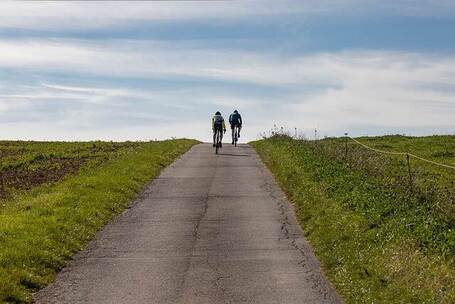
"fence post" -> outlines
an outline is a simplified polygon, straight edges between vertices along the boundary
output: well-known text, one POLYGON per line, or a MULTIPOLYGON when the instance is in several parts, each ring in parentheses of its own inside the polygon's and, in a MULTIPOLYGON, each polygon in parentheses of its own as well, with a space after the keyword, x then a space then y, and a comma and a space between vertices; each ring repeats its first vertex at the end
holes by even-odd
POLYGON ((409 154, 406 154, 407 163, 409 179, 409 187, 412 193, 413 188, 412 190, 412 175, 410 163, 410 158, 409 154))
POLYGON ((347 162, 348 152, 348 133, 344 133, 345 137, 345 159, 347 162))

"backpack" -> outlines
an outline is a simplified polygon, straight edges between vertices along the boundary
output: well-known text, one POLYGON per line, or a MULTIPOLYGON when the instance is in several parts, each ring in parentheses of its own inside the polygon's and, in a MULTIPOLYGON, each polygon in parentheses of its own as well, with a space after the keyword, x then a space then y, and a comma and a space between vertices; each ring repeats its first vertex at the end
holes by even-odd
POLYGON ((221 125, 223 123, 223 119, 221 115, 215 115, 214 118, 214 124, 217 125, 221 125))

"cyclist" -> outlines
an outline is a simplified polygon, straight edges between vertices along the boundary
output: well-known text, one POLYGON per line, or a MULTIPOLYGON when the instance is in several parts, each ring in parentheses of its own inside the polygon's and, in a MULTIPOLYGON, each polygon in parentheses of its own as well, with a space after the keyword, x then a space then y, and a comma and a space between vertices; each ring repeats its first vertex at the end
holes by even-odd
MULTIPOLYGON (((220 131, 220 142, 222 141, 223 135, 223 131, 225 134, 226 130, 225 123, 224 119, 219 111, 218 110, 212 118, 213 141, 213 147, 217 146, 216 145, 215 141, 216 139, 216 132, 219 131, 220 131)), ((222 144, 220 144, 220 147, 222 147, 222 144)))
POLYGON ((238 138, 240 138, 240 132, 242 125, 242 118, 240 114, 239 114, 237 110, 233 110, 235 111, 230 115, 229 120, 230 126, 231 124, 232 136, 232 144, 234 144, 235 128, 238 127, 238 138))

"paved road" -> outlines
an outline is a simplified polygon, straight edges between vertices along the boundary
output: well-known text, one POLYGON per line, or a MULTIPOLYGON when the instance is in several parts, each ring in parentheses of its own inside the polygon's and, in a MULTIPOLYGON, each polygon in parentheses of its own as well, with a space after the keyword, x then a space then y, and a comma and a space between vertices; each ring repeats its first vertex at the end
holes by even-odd
POLYGON ((129 209, 105 227, 89 245, 87 249, 76 255, 72 262, 57 277, 57 281, 35 295, 36 303, 210 303, 341 303, 338 297, 321 273, 319 265, 305 241, 292 213, 290 205, 252 148, 246 144, 235 148, 230 145, 223 148, 221 155, 215 156, 210 145, 202 144, 195 147, 166 169, 145 190, 129 209))

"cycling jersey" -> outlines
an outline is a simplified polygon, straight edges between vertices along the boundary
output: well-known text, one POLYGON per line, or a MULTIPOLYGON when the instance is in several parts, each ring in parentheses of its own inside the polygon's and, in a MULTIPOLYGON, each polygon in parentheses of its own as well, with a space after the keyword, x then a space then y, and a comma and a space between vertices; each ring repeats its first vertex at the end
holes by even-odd
POLYGON ((241 126, 242 124, 242 119, 240 114, 238 113, 232 113, 229 118, 229 122, 231 126, 231 128, 234 128, 236 126, 241 126))

